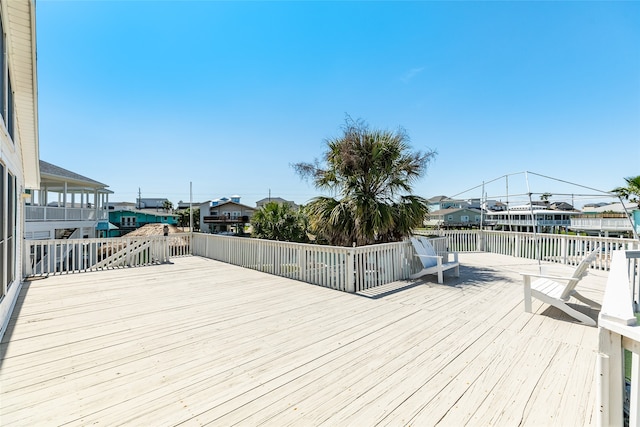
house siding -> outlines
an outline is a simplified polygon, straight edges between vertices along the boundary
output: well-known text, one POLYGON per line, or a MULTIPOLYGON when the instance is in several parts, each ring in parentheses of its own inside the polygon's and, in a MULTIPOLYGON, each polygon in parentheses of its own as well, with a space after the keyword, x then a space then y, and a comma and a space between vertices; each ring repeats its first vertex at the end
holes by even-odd
POLYGON ((0 119, 0 225, 1 229, 0 240, 0 338, 4 333, 21 289, 23 276, 23 255, 24 209, 21 196, 29 189, 37 188, 39 181, 37 113, 36 95, 35 32, 33 25, 35 21, 35 4, 31 1, 14 0, 0 2, 0 20, 5 37, 3 48, 0 73, 4 76, 8 74, 11 81, 11 89, 13 93, 9 96, 8 78, 1 79, 0 104, 13 100, 8 109, 11 113, 5 113, 4 108, 0 119))

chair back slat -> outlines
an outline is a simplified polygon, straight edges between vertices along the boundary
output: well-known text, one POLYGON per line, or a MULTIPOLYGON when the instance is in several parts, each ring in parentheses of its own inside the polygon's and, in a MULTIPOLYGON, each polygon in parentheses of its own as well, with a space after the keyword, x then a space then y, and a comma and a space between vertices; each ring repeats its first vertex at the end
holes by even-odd
POLYGON ((581 279, 588 275, 589 271, 589 265, 593 262, 600 251, 600 247, 597 247, 583 258, 574 271, 573 275, 570 277, 574 278, 568 282, 561 296, 562 299, 568 299, 571 294, 581 279))
POLYGON ((411 237, 410 240, 414 249, 424 268, 429 268, 437 265, 437 259, 433 258, 436 254, 431 244, 427 241, 421 240, 411 237), (425 247, 425 243, 427 244, 429 248, 425 247))

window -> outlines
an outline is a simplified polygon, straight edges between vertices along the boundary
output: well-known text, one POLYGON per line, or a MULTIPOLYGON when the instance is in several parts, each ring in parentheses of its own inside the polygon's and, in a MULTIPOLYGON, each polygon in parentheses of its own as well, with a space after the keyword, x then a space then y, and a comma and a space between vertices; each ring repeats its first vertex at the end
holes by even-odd
POLYGON ((136 217, 134 216, 125 216, 121 217, 121 225, 124 227, 135 227, 136 225, 136 217))
POLYGON ((7 180, 7 211, 6 254, 6 279, 7 287, 10 286, 15 278, 15 249, 16 241, 15 237, 16 231, 16 220, 17 214, 16 209, 17 207, 15 186, 16 188, 16 178, 12 175, 8 173, 7 180))
POLYGON ((0 108, 0 114, 3 118, 6 117, 4 108, 5 90, 5 75, 4 71, 5 69, 4 62, 5 64, 4 54, 5 50, 4 48, 5 44, 3 27, 0 19, 0 102, 2 102, 2 108, 0 108))
POLYGON ((480 222, 481 216, 479 215, 475 215, 475 222, 480 222))
POLYGON ((453 221, 454 219, 453 215, 448 215, 447 218, 448 221, 453 221))
POLYGON ((16 177, 9 173, 4 165, 0 164, 0 297, 5 295, 8 289, 14 281, 16 277, 16 253, 17 215, 17 181, 16 177))
POLYGON ((9 134, 11 140, 14 141, 14 112, 13 99, 13 95, 10 76, 8 74, 8 80, 7 103, 7 118, 6 116, 7 124, 7 130, 9 134))
POLYGON ((469 222, 469 216, 465 215, 461 216, 461 222, 469 222))
POLYGON ((4 165, 0 164, 0 297, 5 295, 7 287, 5 280, 5 268, 8 264, 5 259, 5 251, 6 241, 5 226, 8 222, 5 219, 6 210, 5 195, 5 169, 4 165))

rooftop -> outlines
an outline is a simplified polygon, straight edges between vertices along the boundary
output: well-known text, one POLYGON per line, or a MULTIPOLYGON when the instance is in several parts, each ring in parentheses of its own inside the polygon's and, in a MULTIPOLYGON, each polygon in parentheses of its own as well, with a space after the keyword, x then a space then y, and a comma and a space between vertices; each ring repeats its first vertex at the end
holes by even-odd
MULTIPOLYGON (((461 278, 445 278, 445 284, 437 285, 434 278, 392 283, 361 294, 344 293, 195 256, 173 259, 171 264, 56 276, 26 282, 0 348, 1 409, 3 425, 105 424, 156 425, 193 424, 242 425, 406 425, 594 425, 595 386, 594 373, 599 330, 575 322, 559 311, 534 300, 534 314, 524 313, 521 271, 537 271, 537 262, 488 253, 460 253, 461 278)), ((593 270, 579 285, 586 296, 601 301, 607 273, 593 270)), ((571 267, 545 263, 548 273, 560 274, 571 267)), ((579 308, 595 318, 597 313, 580 304, 579 308)))
POLYGON ((49 180, 52 178, 63 180, 69 180, 76 183, 88 186, 99 188, 107 187, 107 185, 84 176, 47 162, 40 159, 39 164, 40 170, 43 180, 49 180))

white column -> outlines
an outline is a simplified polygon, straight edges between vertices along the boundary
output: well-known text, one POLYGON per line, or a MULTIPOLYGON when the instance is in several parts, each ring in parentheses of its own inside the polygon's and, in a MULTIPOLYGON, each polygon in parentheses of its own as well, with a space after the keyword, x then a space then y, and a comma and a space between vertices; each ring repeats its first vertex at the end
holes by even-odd
POLYGON ((64 220, 67 220, 67 202, 66 204, 67 198, 67 191, 68 189, 67 182, 64 183, 63 202, 62 204, 64 208, 64 220))
POLYGON ((100 218, 99 215, 99 205, 98 200, 99 198, 98 193, 98 189, 94 190, 94 205, 93 210, 94 208, 95 216, 96 220, 100 218))

